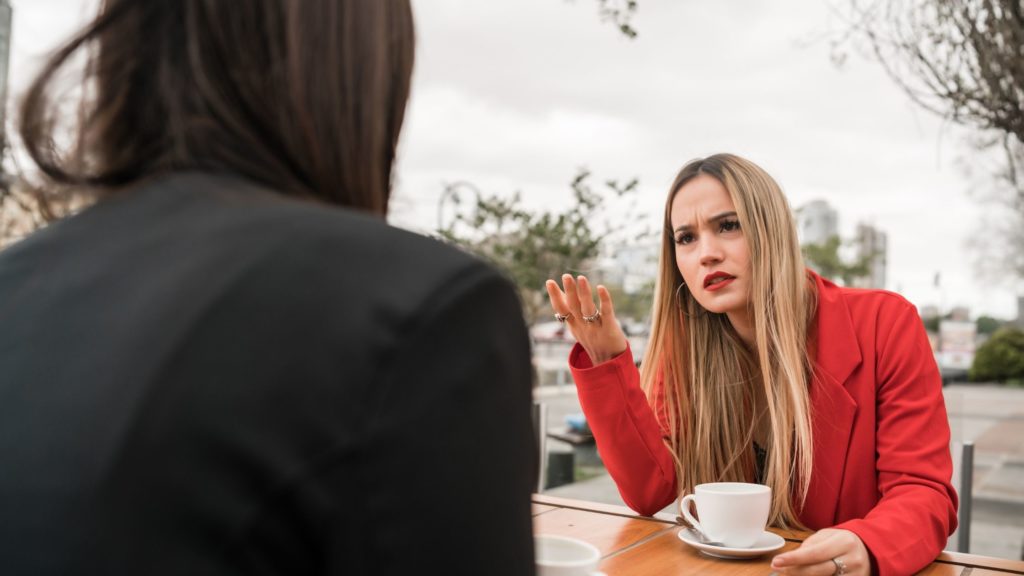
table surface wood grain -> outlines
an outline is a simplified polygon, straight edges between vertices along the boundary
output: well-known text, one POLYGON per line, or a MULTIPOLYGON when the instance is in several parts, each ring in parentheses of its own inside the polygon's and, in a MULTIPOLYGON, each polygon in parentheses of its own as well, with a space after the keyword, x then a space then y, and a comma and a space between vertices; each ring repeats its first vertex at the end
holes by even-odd
MULTIPOLYGON (((766 576, 771 575, 770 562, 774 555, 798 547, 809 532, 773 530, 787 541, 782 549, 758 558, 739 560, 723 560, 704 555, 680 540, 677 535, 681 527, 674 516, 660 513, 652 517, 641 516, 625 507, 533 494, 533 525, 535 534, 553 534, 581 539, 595 545, 603 553, 600 569, 610 576, 670 576, 696 574, 732 576, 766 576)), ((945 552, 918 574, 929 576, 995 576, 1024 575, 1024 562, 967 554, 945 552)))

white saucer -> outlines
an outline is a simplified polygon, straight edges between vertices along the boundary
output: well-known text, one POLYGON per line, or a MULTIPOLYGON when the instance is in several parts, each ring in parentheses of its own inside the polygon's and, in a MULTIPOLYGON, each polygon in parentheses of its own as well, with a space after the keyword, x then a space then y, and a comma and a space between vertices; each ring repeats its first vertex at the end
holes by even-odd
POLYGON ((759 556, 778 549, 785 545, 785 540, 780 536, 771 532, 765 531, 758 537, 753 546, 746 548, 736 548, 712 545, 702 543, 684 527, 678 534, 680 540, 708 555, 719 558, 729 559, 750 558, 759 556))

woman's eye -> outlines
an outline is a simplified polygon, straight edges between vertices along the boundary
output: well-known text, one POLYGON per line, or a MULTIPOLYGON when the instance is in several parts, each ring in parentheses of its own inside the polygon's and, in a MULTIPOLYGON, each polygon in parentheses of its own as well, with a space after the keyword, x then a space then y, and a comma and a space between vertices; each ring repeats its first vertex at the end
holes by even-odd
POLYGON ((675 241, 677 245, 685 245, 691 243, 694 239, 693 234, 689 233, 683 233, 675 236, 675 241))
POLYGON ((740 223, 736 220, 726 220, 721 222, 720 227, 720 232, 727 232, 736 231, 740 229, 740 223))

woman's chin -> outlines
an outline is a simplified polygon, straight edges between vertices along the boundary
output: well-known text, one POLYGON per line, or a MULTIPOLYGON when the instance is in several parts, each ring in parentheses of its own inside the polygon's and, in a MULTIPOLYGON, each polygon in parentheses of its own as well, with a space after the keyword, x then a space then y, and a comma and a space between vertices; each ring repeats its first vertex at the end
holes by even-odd
POLYGON ((712 298, 707 302, 702 302, 697 299, 697 303, 709 313, 718 314, 727 314, 732 311, 745 308, 740 303, 725 301, 722 299, 716 299, 712 298))

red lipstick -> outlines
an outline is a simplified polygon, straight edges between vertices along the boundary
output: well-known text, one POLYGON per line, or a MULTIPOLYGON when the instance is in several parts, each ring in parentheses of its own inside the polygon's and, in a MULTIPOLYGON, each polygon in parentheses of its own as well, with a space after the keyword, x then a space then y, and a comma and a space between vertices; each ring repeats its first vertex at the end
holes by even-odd
POLYGON ((704 278, 703 285, 706 290, 713 291, 721 289, 730 284, 735 278, 735 277, 721 271, 709 274, 704 278))

